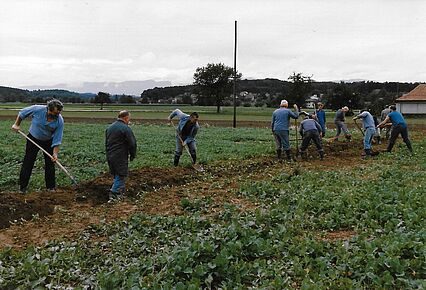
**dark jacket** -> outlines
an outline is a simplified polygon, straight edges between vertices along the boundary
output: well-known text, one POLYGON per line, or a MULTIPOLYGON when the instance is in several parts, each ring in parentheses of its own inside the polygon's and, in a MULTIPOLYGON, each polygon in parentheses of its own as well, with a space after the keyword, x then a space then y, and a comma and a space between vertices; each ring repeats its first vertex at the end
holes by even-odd
POLYGON ((109 126, 106 130, 106 140, 105 138, 106 154, 108 163, 111 174, 115 175, 126 176, 128 175, 128 159, 129 155, 131 160, 135 159, 137 146, 135 137, 130 127, 121 120, 117 118, 117 120, 109 126))

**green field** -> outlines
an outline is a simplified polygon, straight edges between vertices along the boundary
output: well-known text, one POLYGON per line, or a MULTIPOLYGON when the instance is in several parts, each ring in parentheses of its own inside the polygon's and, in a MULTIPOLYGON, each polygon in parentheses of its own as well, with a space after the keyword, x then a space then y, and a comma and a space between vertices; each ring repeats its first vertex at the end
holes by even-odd
MULTIPOLYGON (((7 248, 0 249, 0 289, 277 289, 426 289, 426 199, 425 195, 426 163, 424 131, 410 131, 416 155, 410 156, 400 140, 392 154, 381 154, 375 159, 361 160, 360 133, 354 133, 355 142, 343 152, 326 152, 326 159, 323 164, 317 159, 289 164, 273 161, 274 144, 268 128, 222 128, 211 126, 200 129, 198 137, 198 155, 207 172, 197 176, 195 181, 151 191, 141 190, 140 196, 124 201, 142 209, 148 194, 156 194, 177 192, 179 199, 176 205, 181 210, 180 214, 163 214, 159 206, 157 214, 148 214, 141 210, 122 221, 98 223, 82 229, 77 238, 59 238, 37 246, 31 246, 18 250, 7 248), (230 197, 221 203, 217 197, 230 197)), ((104 132, 106 125, 74 123, 66 124, 60 159, 80 181, 90 180, 107 170, 104 154, 104 132)), ((132 128, 138 140, 138 157, 131 165, 132 171, 148 167, 171 168, 175 140, 173 127, 165 125, 134 125, 132 128)), ((3 161, 0 165, 0 189, 6 191, 16 189, 18 171, 23 154, 25 141, 21 136, 10 131, 11 121, 0 121, 0 156, 3 161)), ((38 159, 30 184, 31 189, 43 189, 42 157, 38 159)), ((69 185, 68 178, 57 169, 59 186, 69 185)), ((183 156, 182 165, 189 167, 189 156, 183 156)), ((27 130, 29 122, 24 122, 23 130, 27 130)), ((6 230, 0 230, 0 236, 6 235, 6 230)), ((99 205, 108 209, 112 204, 99 205)))
MULTIPOLYGON (((101 111, 99 105, 87 104, 66 104, 63 112, 64 120, 68 117, 73 118, 85 118, 89 119, 104 118, 115 118, 120 110, 127 109, 132 112, 132 118, 139 119, 166 119, 173 109, 179 108, 187 113, 195 111, 200 113, 200 123, 216 120, 233 121, 233 107, 222 107, 221 113, 216 114, 216 107, 180 105, 107 105, 101 111)), ((268 122, 271 120, 272 112, 277 108, 237 107, 236 111, 237 121, 261 121, 268 122)), ((0 116, 6 116, 16 117, 18 110, 28 105, 27 104, 13 103, 7 103, 5 104, 0 104, 0 116)), ((408 117, 406 121, 410 124, 415 124, 426 125, 426 118, 412 118, 408 117)), ((335 112, 328 110, 326 112, 327 122, 333 127, 332 125, 335 112)), ((304 109, 308 112, 313 112, 313 109, 304 109)))

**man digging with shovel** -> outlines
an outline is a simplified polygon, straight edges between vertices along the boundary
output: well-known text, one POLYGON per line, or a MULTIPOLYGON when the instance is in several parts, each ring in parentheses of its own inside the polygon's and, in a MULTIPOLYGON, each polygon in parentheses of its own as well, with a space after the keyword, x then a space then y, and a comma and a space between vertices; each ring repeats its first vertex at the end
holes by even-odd
POLYGON ((173 125, 172 118, 176 117, 180 120, 176 129, 176 149, 174 159, 174 166, 178 166, 181 154, 182 156, 183 147, 187 146, 188 151, 191 157, 192 161, 193 168, 198 171, 202 171, 201 167, 196 165, 197 156, 196 153, 196 142, 195 137, 200 127, 198 121, 199 116, 197 112, 194 112, 189 115, 184 113, 180 109, 176 109, 168 116, 168 121, 173 125))
POLYGON ((24 108, 19 112, 15 122, 12 126, 12 130, 16 132, 20 132, 20 125, 22 121, 28 117, 32 118, 26 145, 25 154, 20 173, 19 179, 20 193, 27 194, 27 189, 34 164, 41 146, 50 155, 44 154, 45 164, 45 180, 46 188, 51 191, 55 190, 56 185, 55 178, 55 163, 58 159, 59 147, 62 142, 64 124, 64 120, 60 114, 63 108, 63 104, 58 100, 52 99, 45 105, 35 105, 24 108), (34 143, 38 145, 37 147, 34 143))

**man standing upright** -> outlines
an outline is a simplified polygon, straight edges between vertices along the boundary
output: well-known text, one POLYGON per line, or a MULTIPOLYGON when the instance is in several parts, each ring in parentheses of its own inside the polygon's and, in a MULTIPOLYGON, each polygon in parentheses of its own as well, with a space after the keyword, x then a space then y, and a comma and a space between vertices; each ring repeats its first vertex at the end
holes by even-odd
POLYGON ((374 119, 370 112, 366 110, 362 110, 360 114, 354 117, 353 120, 355 121, 358 119, 362 119, 364 130, 364 147, 365 155, 367 158, 371 156, 372 150, 372 144, 373 138, 376 132, 376 129, 374 119))
POLYGON ((317 104, 318 108, 315 112, 315 115, 318 122, 321 127, 321 131, 320 132, 322 137, 325 137, 326 129, 326 115, 324 109, 324 104, 320 102, 317 104))
POLYGON ((336 135, 334 139, 336 141, 340 135, 343 130, 344 135, 347 140, 351 140, 351 136, 349 131, 345 123, 345 115, 349 110, 350 109, 346 106, 344 106, 344 107, 338 110, 335 115, 334 122, 336 126, 336 135))
POLYGON ((413 150, 408 134, 407 124, 406 124, 405 120, 400 112, 396 111, 396 106, 391 104, 390 108, 391 112, 387 116, 377 127, 380 128, 384 126, 390 122, 392 123, 392 128, 388 145, 387 150, 389 152, 391 152, 394 145, 399 134, 401 134, 402 138, 408 149, 412 154, 413 150))
POLYGON ((291 161, 291 153, 289 139, 289 122, 290 118, 297 119, 299 115, 298 108, 296 104, 293 106, 296 111, 291 111, 288 107, 288 103, 286 100, 282 100, 280 104, 280 108, 275 110, 272 115, 271 128, 275 138, 277 156, 280 160, 283 149, 286 154, 288 161, 291 161))
POLYGON ((194 112, 189 115, 184 113, 180 109, 176 109, 168 116, 168 121, 171 122, 174 117, 179 118, 179 122, 177 127, 176 144, 176 149, 174 159, 174 166, 178 166, 180 158, 184 146, 188 146, 189 151, 191 156, 193 165, 195 164, 197 159, 196 150, 196 142, 195 137, 200 127, 198 121, 199 116, 197 112, 194 112))
POLYGON ((106 129, 106 136, 105 143, 107 161, 109 166, 110 172, 114 177, 113 184, 110 190, 109 199, 115 198, 124 193, 125 187, 125 180, 128 175, 128 160, 130 155, 130 162, 136 157, 136 150, 137 148, 136 139, 130 127, 128 126, 130 122, 130 113, 125 110, 119 112, 117 120, 106 129))
MULTIPOLYGON (((60 114, 63 108, 63 104, 58 100, 52 99, 45 105, 35 105, 22 109, 19 113, 14 124, 12 125, 12 129, 17 133, 20 129, 20 125, 23 120, 28 117, 32 118, 31 124, 29 131, 28 137, 34 141, 50 154, 54 157, 52 159, 44 153, 45 167, 45 182, 47 190, 55 190, 56 185, 55 176, 55 167, 54 163, 58 159, 59 147, 62 142, 64 124, 64 120, 60 114)), ((20 193, 27 194, 27 189, 39 148, 27 139, 26 145, 25 156, 22 165, 19 179, 20 193)))

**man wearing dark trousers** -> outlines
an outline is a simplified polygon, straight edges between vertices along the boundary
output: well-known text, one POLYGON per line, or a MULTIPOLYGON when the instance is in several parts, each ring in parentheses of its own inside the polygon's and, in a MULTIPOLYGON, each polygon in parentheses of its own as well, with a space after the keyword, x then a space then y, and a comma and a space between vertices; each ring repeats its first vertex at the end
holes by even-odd
POLYGON ((401 134, 402 138, 408 149, 412 153, 413 151, 411 143, 408 136, 408 132, 407 125, 404 118, 400 112, 396 111, 396 106, 394 104, 389 107, 391 112, 388 114, 384 121, 381 122, 377 127, 379 128, 384 127, 387 123, 392 122, 392 128, 390 137, 387 149, 388 152, 391 152, 394 145, 399 134, 401 134))
MULTIPOLYGON (((14 124, 12 125, 12 129, 17 133, 20 129, 20 125, 23 120, 28 117, 32 118, 28 136, 31 139, 52 155, 52 159, 44 153, 45 165, 45 182, 47 190, 55 190, 56 185, 55 178, 55 167, 54 163, 58 159, 59 147, 62 141, 64 122, 60 114, 63 108, 63 104, 58 100, 54 99, 47 102, 47 105, 35 105, 22 109, 19 113, 14 124)), ((19 179, 20 193, 26 194, 30 178, 39 149, 31 141, 27 140, 26 145, 25 156, 22 165, 19 179)))
POLYGON ((176 109, 168 116, 168 121, 171 122, 174 117, 178 117, 179 121, 177 128, 176 143, 176 149, 174 159, 174 166, 178 166, 180 158, 184 146, 188 146, 189 151, 192 158, 193 165, 195 164, 197 159, 196 152, 196 142, 195 137, 200 127, 198 121, 199 116, 197 112, 194 112, 189 115, 184 113, 180 109, 176 109))
POLYGON ((301 154, 303 159, 307 158, 306 154, 306 150, 312 140, 316 146, 321 160, 323 160, 324 154, 320 134, 322 131, 322 127, 318 122, 314 120, 312 115, 309 115, 301 122, 299 131, 303 138, 301 148, 301 154))
POLYGON ((114 177, 113 184, 110 190, 109 197, 110 200, 118 197, 124 193, 125 187, 125 180, 128 175, 128 160, 130 155, 130 162, 136 157, 136 150, 137 148, 136 139, 131 129, 128 125, 130 122, 130 113, 125 110, 119 112, 117 120, 106 129, 106 136, 105 143, 107 160, 110 172, 114 177))

